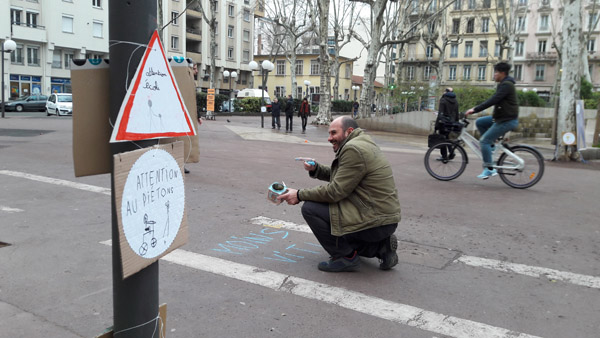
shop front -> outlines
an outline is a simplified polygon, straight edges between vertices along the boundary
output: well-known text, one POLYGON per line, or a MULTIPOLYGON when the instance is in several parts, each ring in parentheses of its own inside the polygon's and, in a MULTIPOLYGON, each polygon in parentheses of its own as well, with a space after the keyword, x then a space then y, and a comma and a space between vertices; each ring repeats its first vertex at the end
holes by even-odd
POLYGON ((22 75, 10 74, 10 98, 13 99, 23 96, 26 96, 36 94, 43 94, 41 90, 41 76, 36 76, 22 75))

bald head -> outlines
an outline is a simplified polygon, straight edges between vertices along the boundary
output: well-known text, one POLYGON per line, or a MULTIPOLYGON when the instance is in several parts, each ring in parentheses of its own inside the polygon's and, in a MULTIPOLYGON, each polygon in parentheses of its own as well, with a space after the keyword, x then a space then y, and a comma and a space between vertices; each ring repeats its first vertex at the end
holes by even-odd
POLYGON ((338 150, 343 142, 350 134, 355 129, 359 127, 355 120, 347 116, 339 117, 332 121, 329 127, 329 136, 328 140, 333 146, 334 153, 338 150))

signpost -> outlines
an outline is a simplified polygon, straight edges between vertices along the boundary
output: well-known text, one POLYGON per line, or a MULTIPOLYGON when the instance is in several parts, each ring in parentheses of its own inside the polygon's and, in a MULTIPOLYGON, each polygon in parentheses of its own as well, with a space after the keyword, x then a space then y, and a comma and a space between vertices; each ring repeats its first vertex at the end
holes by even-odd
POLYGON ((206 107, 207 113, 207 118, 212 119, 214 119, 215 103, 215 89, 208 89, 207 102, 207 109, 206 107))

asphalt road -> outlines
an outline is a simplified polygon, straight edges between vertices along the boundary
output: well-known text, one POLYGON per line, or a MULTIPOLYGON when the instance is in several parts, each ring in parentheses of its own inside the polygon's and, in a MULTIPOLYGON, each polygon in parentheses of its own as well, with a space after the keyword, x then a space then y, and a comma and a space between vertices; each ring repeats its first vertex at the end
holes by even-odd
MULTIPOLYGON (((306 232, 299 206, 273 205, 266 200, 267 186, 282 179, 289 186, 299 188, 320 184, 308 176, 294 157, 309 156, 326 163, 333 159, 332 147, 326 142, 327 127, 309 126, 306 134, 270 130, 270 120, 261 130, 259 118, 231 117, 206 122, 200 127, 201 163, 186 165, 192 172, 185 176, 186 204, 190 235, 188 244, 160 262, 160 302, 168 304, 166 331, 168 337, 570 337, 596 337, 600 329, 600 229, 598 225, 598 184, 600 172, 595 165, 558 165, 548 162, 542 182, 527 190, 512 189, 496 178, 478 181, 479 164, 474 160, 459 179, 442 183, 427 175, 423 165, 426 137, 372 132, 392 164, 402 207, 402 220, 398 229, 400 263, 392 271, 379 271, 376 259, 363 259, 360 272, 335 274, 317 271, 317 263, 328 258, 311 234, 306 232)), ((103 242, 111 238, 109 175, 75 178, 73 173, 70 117, 12 117, 0 120, 0 241, 9 244, 0 248, 0 337, 93 337, 112 325, 111 249, 103 242), (88 186, 106 188, 98 191, 88 186)))

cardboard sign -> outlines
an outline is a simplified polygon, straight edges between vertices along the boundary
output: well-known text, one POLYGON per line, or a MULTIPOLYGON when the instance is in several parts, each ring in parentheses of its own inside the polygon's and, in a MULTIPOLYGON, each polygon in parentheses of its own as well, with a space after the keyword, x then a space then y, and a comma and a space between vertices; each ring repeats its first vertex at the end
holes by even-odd
POLYGON ((113 131, 110 142, 132 141, 166 137, 173 137, 189 135, 195 135, 196 131, 184 103, 158 35, 158 31, 155 31, 142 58, 122 104, 113 131))
POLYGON ((114 155, 115 194, 119 233, 119 242, 122 260, 123 279, 141 270, 175 249, 187 243, 188 234, 187 217, 185 210, 185 192, 183 167, 183 142, 168 144, 114 155))
MULTIPOLYGON (((71 76, 73 95, 73 149, 74 171, 76 177, 109 173, 112 167, 110 146, 109 142, 112 130, 109 120, 110 116, 109 95, 110 88, 109 69, 109 60, 81 60, 72 60, 71 67, 71 76)), ((189 57, 183 62, 179 62, 175 59, 170 62, 176 80, 191 118, 195 126, 197 122, 197 114, 196 91, 191 66, 193 62, 189 57)), ((171 143, 177 140, 184 141, 184 158, 186 163, 195 163, 199 161, 198 135, 160 140, 165 143, 171 143)))

